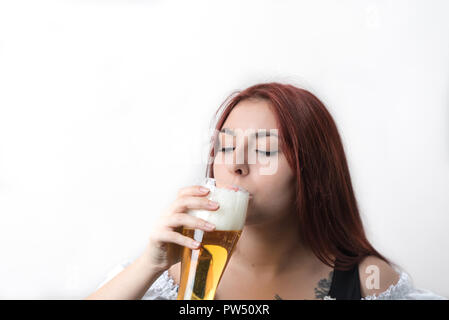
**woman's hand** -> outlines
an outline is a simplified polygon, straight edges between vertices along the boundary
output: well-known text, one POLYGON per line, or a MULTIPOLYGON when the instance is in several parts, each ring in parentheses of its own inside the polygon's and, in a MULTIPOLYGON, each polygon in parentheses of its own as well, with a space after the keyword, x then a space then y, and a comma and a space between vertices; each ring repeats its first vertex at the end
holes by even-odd
POLYGON ((153 270, 164 271, 181 260, 183 246, 192 249, 199 249, 200 244, 188 237, 182 235, 181 232, 183 227, 191 229, 200 229, 204 231, 213 231, 215 226, 202 219, 187 214, 187 210, 194 209, 200 209, 214 211, 218 210, 219 204, 206 198, 210 190, 201 186, 189 186, 179 190, 177 198, 161 216, 150 233, 149 241, 144 253, 144 258, 153 270))

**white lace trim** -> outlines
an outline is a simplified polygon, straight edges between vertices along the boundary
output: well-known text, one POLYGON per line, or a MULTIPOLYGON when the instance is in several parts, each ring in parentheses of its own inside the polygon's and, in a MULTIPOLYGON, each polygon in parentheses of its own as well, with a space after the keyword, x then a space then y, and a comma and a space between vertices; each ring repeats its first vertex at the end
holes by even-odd
MULTIPOLYGON (((142 298, 142 300, 176 300, 177 298, 178 285, 174 281, 169 275, 167 269, 150 287, 147 291, 142 298)), ((97 286, 97 290, 99 288, 109 281, 128 266, 131 264, 131 260, 124 260, 107 273, 105 279, 97 286)))
MULTIPOLYGON (((438 295, 428 290, 422 289, 418 289, 414 287, 410 277, 407 273, 399 269, 395 268, 396 272, 400 275, 398 282, 389 286, 389 288, 379 294, 375 294, 364 297, 360 300, 443 300, 448 300, 448 298, 438 295)), ((145 300, 176 300, 179 286, 170 276, 167 269, 161 275, 152 285, 141 299, 145 300)), ((108 274, 106 278, 98 287, 98 288, 111 279, 122 270, 131 263, 127 261, 117 266, 108 274)), ((336 299, 326 295, 322 300, 336 300, 336 299)))
MULTIPOLYGON (((441 300, 449 300, 446 298, 438 295, 428 290, 418 289, 414 287, 410 277, 406 272, 395 268, 396 272, 400 275, 398 282, 389 286, 389 288, 379 294, 375 294, 364 297, 360 300, 441 300)), ((169 276, 168 271, 165 271, 155 282, 145 295, 143 299, 158 299, 177 300, 177 293, 179 285, 175 284, 174 280, 169 276)), ((322 300, 336 300, 336 299, 326 295, 322 300)))
MULTIPOLYGON (((447 300, 447 298, 438 295, 428 290, 415 288, 413 284, 409 275, 405 272, 396 268, 394 268, 396 272, 400 275, 398 282, 389 286, 386 290, 378 294, 369 295, 360 299, 362 300, 447 300)), ((325 296, 323 300, 337 300, 329 296, 325 296)))
MULTIPOLYGON (((172 300, 177 298, 177 291, 179 287, 169 275, 166 270, 155 282, 145 295, 144 298, 149 299, 163 299, 172 300)), ((415 290, 412 285, 409 276, 405 272, 401 272, 398 282, 394 285, 393 284, 385 291, 376 296, 375 294, 362 298, 362 300, 377 300, 400 299, 407 299, 407 295, 415 290)), ((326 295, 322 300, 336 300, 336 299, 326 295)))
POLYGON ((179 285, 175 283, 173 279, 169 275, 167 270, 162 273, 162 274, 152 285, 142 298, 142 300, 176 300, 177 298, 178 289, 179 285))

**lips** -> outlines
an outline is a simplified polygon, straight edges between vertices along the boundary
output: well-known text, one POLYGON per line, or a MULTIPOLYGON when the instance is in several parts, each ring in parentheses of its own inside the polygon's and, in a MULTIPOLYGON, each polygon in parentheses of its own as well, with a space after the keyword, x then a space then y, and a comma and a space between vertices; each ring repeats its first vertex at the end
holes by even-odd
MULTIPOLYGON (((253 195, 245 188, 241 187, 241 189, 242 189, 248 193, 249 195, 249 199, 250 201, 253 197, 253 195)), ((239 189, 239 187, 235 185, 232 185, 233 190, 238 191, 239 189)))
POLYGON ((234 191, 238 191, 239 190, 237 186, 233 185, 224 185, 223 188, 229 189, 234 191))
MULTIPOLYGON (((239 191, 239 187, 235 185, 225 185, 222 187, 235 191, 239 191)), ((244 188, 241 189, 243 189, 249 193, 249 199, 251 200, 253 197, 254 196, 250 193, 244 188)))

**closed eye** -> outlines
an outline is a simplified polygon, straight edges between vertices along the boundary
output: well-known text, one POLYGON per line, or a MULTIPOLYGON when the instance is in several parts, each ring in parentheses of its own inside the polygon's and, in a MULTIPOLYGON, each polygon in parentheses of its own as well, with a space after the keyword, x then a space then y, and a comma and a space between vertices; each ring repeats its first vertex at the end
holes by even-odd
MULTIPOLYGON (((270 151, 256 150, 258 153, 269 157, 277 153, 279 151, 270 151)), ((225 152, 232 151, 236 148, 234 147, 231 147, 227 148, 220 148, 219 151, 221 152, 225 152)))
POLYGON ((277 153, 279 151, 267 151, 255 150, 261 154, 265 155, 263 156, 267 156, 269 157, 277 153))

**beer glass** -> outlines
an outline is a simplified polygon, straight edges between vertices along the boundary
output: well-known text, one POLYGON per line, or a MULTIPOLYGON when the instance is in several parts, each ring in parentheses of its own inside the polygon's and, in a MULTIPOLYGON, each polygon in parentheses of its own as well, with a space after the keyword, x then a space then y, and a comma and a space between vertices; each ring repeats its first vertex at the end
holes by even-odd
POLYGON ((216 187, 216 181, 212 178, 206 178, 202 184, 211 190, 207 198, 220 204, 219 208, 215 211, 201 210, 188 210, 187 214, 198 217, 215 224, 216 228, 211 232, 204 232, 203 230, 183 228, 182 234, 202 243, 198 249, 192 249, 184 246, 183 250, 181 264, 181 272, 180 285, 178 291, 178 300, 213 300, 219 283, 223 273, 227 265, 242 231, 246 218, 247 210, 249 199, 249 192, 242 188, 237 186, 238 191, 225 188, 220 188, 216 187))

